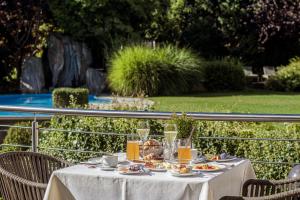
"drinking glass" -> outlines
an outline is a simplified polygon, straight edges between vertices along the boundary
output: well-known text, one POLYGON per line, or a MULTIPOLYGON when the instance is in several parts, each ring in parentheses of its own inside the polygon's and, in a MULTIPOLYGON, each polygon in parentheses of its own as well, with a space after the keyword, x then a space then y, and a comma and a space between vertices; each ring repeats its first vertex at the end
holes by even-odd
POLYGON ((150 126, 148 121, 139 121, 137 124, 136 131, 142 142, 142 158, 144 155, 144 144, 147 139, 150 132, 150 126))
POLYGON ((166 158, 164 159, 170 160, 174 160, 174 150, 175 146, 174 143, 176 139, 177 133, 178 133, 176 124, 164 124, 164 141, 166 149, 166 158))
POLYGON ((178 157, 179 163, 185 163, 185 164, 190 162, 192 158, 191 151, 191 141, 188 139, 179 139, 178 142, 178 157))
POLYGON ((139 147, 140 143, 138 135, 134 134, 130 134, 127 138, 127 142, 126 151, 127 160, 139 160, 140 154, 139 147))
POLYGON ((137 160, 139 159, 139 141, 137 140, 129 140, 127 141, 127 145, 126 152, 127 160, 132 160, 130 161, 137 160))

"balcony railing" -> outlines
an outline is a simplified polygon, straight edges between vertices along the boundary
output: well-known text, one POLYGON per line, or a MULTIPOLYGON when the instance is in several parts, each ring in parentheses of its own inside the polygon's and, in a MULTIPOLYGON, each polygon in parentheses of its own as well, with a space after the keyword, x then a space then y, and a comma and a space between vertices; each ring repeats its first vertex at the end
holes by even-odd
MULTIPOLYGON (((46 128, 40 128, 38 125, 38 118, 43 120, 48 119, 53 115, 87 116, 94 117, 124 118, 139 119, 153 119, 168 120, 172 118, 175 114, 179 116, 183 113, 161 112, 129 111, 96 110, 72 109, 43 108, 8 106, 0 106, 0 111, 22 112, 33 113, 35 117, 31 117, 32 120, 32 126, 30 127, 10 125, 8 124, 0 125, 0 128, 9 128, 11 127, 23 129, 31 129, 32 135, 32 142, 31 146, 10 144, 1 144, 2 147, 8 146, 29 147, 34 151, 38 151, 39 147, 38 145, 39 137, 39 131, 52 131, 69 132, 85 134, 119 135, 124 136, 132 135, 130 133, 126 134, 103 132, 93 132, 87 131, 69 130, 46 128), (39 118, 38 114, 45 114, 39 118)), ((200 113, 190 112, 186 115, 196 120, 207 121, 228 121, 251 122, 300 122, 300 115, 296 114, 249 114, 227 113, 200 113)), ((300 139, 286 138, 253 138, 231 137, 203 137, 198 138, 200 139, 233 140, 243 140, 266 141, 277 141, 296 142, 300 142, 300 139)), ((68 151, 84 153, 99 153, 104 154, 108 152, 102 152, 88 151, 72 149, 48 148, 49 150, 58 151, 68 151)), ((272 164, 286 164, 290 165, 299 164, 299 163, 265 161, 252 160, 253 163, 272 164)), ((22 119, 22 117, 10 117, 7 119, 22 119)), ((161 136, 152 136, 155 137, 163 137, 161 136)), ((30 117, 26 117, 27 121, 30 117)))

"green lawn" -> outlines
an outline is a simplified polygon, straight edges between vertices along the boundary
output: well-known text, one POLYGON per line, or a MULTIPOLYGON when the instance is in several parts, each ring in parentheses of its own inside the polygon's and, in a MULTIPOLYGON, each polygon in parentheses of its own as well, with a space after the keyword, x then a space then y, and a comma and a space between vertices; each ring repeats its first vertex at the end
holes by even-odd
POLYGON ((156 97, 149 98, 155 102, 155 110, 159 111, 184 112, 226 112, 249 113, 292 114, 300 114, 300 93, 283 93, 279 92, 257 91, 249 91, 245 92, 217 93, 204 93, 192 95, 180 96, 156 97))

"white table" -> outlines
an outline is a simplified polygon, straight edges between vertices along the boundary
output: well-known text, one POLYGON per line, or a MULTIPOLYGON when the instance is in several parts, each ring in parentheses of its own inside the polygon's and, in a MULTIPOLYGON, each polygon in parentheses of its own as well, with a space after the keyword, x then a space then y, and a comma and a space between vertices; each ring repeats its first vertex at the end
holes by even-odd
POLYGON ((197 200, 216 200, 225 195, 239 195, 244 181, 250 178, 255 178, 255 174, 249 160, 241 160, 225 164, 235 164, 235 167, 229 167, 220 172, 208 172, 195 177, 174 177, 167 173, 156 172, 151 175, 143 175, 139 176, 127 175, 122 175, 115 172, 102 171, 97 168, 89 168, 83 165, 78 165, 56 171, 53 173, 47 188, 44 200, 120 200, 197 200))

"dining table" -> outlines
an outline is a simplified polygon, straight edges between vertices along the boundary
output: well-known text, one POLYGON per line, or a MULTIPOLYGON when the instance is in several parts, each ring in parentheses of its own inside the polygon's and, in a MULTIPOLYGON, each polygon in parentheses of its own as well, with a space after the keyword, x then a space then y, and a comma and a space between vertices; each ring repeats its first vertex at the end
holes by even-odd
POLYGON ((226 166, 222 170, 214 172, 204 172, 198 173, 194 176, 190 177, 177 177, 173 176, 168 172, 153 172, 141 175, 125 175, 121 174, 117 171, 104 171, 97 167, 92 168, 88 165, 82 164, 75 165, 70 167, 54 171, 49 182, 45 193, 44 200, 217 200, 223 196, 229 195, 234 196, 240 195, 242 186, 245 181, 256 177, 250 161, 246 159, 237 159, 237 160, 220 164, 226 166))

